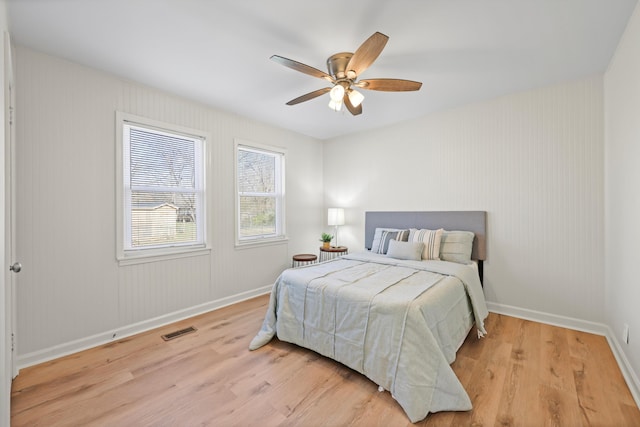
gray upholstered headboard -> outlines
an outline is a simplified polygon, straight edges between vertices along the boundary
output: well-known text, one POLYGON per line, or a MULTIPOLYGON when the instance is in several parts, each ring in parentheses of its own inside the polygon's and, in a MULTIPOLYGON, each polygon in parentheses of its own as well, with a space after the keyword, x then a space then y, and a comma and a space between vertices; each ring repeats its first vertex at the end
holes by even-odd
POLYGON ((446 230, 460 230, 471 231, 475 233, 475 238, 473 244, 472 259, 482 261, 486 259, 486 211, 480 211, 407 211, 392 211, 365 212, 365 248, 370 249, 372 245, 375 229, 379 227, 396 228, 404 229, 415 228, 437 229, 442 228, 446 230))

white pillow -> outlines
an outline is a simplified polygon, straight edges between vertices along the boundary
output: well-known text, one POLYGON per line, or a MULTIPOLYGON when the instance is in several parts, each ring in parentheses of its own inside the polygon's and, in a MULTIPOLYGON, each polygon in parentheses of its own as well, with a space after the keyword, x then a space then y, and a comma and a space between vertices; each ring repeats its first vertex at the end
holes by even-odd
POLYGON ((439 253, 440 255, 440 245, 443 229, 434 230, 424 229, 412 229, 410 231, 408 241, 411 242, 424 242, 424 248, 422 254, 422 259, 427 260, 440 260, 439 253))
POLYGON ((424 247, 424 242, 405 242, 394 240, 390 240, 387 253, 387 256, 397 259, 408 260, 421 260, 424 247))
POLYGON ((442 235, 440 249, 440 257, 442 260, 466 264, 470 262, 474 238, 475 236, 473 232, 467 231, 448 231, 444 230, 442 235))

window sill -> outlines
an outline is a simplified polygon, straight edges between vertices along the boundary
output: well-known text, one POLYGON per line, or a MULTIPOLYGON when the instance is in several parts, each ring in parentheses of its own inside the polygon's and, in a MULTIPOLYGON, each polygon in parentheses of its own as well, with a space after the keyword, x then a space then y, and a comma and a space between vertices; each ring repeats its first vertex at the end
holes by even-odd
POLYGON ((127 254, 118 256, 118 262, 119 266, 123 266, 155 262, 192 257, 208 255, 212 252, 210 247, 201 247, 203 248, 185 249, 163 250, 149 252, 151 251, 139 254, 127 254))
POLYGON ((289 240, 288 237, 280 237, 282 238, 264 239, 259 239, 239 242, 237 241, 235 245, 236 250, 240 250, 260 247, 267 246, 279 245, 283 244, 287 244, 289 240))

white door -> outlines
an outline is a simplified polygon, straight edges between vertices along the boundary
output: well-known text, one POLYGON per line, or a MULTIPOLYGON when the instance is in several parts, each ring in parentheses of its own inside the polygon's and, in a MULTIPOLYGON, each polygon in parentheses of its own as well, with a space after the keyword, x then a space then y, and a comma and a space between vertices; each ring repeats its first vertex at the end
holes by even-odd
POLYGON ((13 143, 12 108, 13 104, 12 95, 12 67, 9 35, 5 32, 4 40, 0 46, 0 58, 4 59, 1 69, 3 83, 0 106, 3 132, 0 133, 3 148, 0 157, 0 179, 3 184, 0 188, 0 218, 2 218, 0 229, 0 238, 4 243, 0 248, 0 253, 4 272, 0 276, 0 422, 0 426, 10 426, 10 406, 11 384, 12 380, 17 373, 15 367, 13 337, 15 318, 15 296, 14 289, 16 272, 19 268, 12 258, 14 253, 13 236, 14 225, 12 220, 14 211, 12 200, 13 143))

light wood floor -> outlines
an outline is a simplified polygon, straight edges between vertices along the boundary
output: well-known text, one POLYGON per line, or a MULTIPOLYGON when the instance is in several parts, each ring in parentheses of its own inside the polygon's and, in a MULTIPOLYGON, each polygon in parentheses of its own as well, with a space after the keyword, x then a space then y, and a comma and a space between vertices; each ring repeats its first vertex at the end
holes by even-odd
MULTIPOLYGON (((379 393, 375 384, 356 372, 310 351, 276 340, 254 352, 247 351, 248 343, 260 327, 269 299, 265 296, 103 346, 22 370, 13 384, 11 426, 253 426, 404 426, 410 424, 403 411, 387 392, 379 393), (197 331, 166 343, 159 335, 193 325, 197 331)), ((488 336, 478 341, 474 329, 460 350, 453 367, 472 400, 473 411, 430 414, 419 426, 640 426, 640 415, 604 337, 492 314, 487 321, 488 336)))

